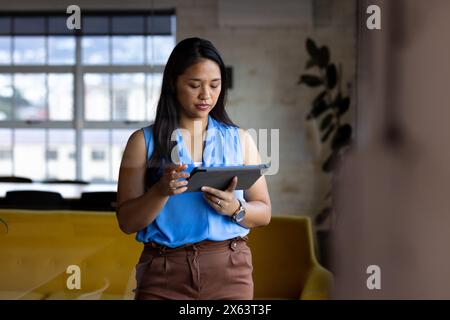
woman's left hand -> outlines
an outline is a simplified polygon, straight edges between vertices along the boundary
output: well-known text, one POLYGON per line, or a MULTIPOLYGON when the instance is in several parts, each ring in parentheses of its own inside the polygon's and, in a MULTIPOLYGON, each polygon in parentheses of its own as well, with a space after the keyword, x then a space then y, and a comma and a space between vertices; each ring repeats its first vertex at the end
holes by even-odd
POLYGON ((224 215, 231 216, 236 212, 240 205, 238 200, 236 198, 234 193, 237 183, 237 177, 235 176, 226 190, 222 191, 214 188, 205 186, 200 189, 204 192, 204 197, 207 202, 218 212, 224 215))

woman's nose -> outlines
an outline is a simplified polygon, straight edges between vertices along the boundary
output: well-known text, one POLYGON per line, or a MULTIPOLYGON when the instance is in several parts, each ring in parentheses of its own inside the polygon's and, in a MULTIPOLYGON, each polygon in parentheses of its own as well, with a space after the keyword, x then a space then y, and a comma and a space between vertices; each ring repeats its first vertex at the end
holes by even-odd
POLYGON ((202 100, 206 100, 210 98, 210 95, 208 90, 204 87, 203 87, 200 93, 199 99, 200 98, 202 100))

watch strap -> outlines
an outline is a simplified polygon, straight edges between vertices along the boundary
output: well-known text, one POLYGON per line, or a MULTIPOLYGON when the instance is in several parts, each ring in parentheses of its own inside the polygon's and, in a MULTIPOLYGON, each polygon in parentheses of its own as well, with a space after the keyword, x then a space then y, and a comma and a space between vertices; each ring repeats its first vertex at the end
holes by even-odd
POLYGON ((245 209, 241 200, 239 199, 237 199, 239 203, 239 207, 234 213, 231 217, 233 221, 238 222, 236 216, 237 218, 237 215, 241 212, 245 210, 245 209))

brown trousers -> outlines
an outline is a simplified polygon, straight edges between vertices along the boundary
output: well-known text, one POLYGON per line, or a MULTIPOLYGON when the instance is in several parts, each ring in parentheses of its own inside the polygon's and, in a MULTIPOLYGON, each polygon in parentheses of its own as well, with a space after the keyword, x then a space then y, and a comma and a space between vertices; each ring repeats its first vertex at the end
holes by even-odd
POLYGON ((217 242, 208 240, 175 248, 170 248, 151 242, 146 244, 136 267, 136 278, 137 286, 134 290, 136 300, 159 300, 163 299, 182 300, 189 300, 193 299, 202 300, 253 300, 252 256, 250 249, 247 245, 247 237, 238 237, 233 239, 217 242))

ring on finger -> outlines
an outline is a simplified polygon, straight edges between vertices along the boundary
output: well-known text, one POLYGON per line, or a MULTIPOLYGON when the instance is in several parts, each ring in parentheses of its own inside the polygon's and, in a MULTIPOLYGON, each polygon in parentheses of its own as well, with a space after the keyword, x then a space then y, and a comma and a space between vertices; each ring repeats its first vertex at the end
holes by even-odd
POLYGON ((216 203, 219 207, 222 206, 220 205, 221 201, 219 198, 216 203))

